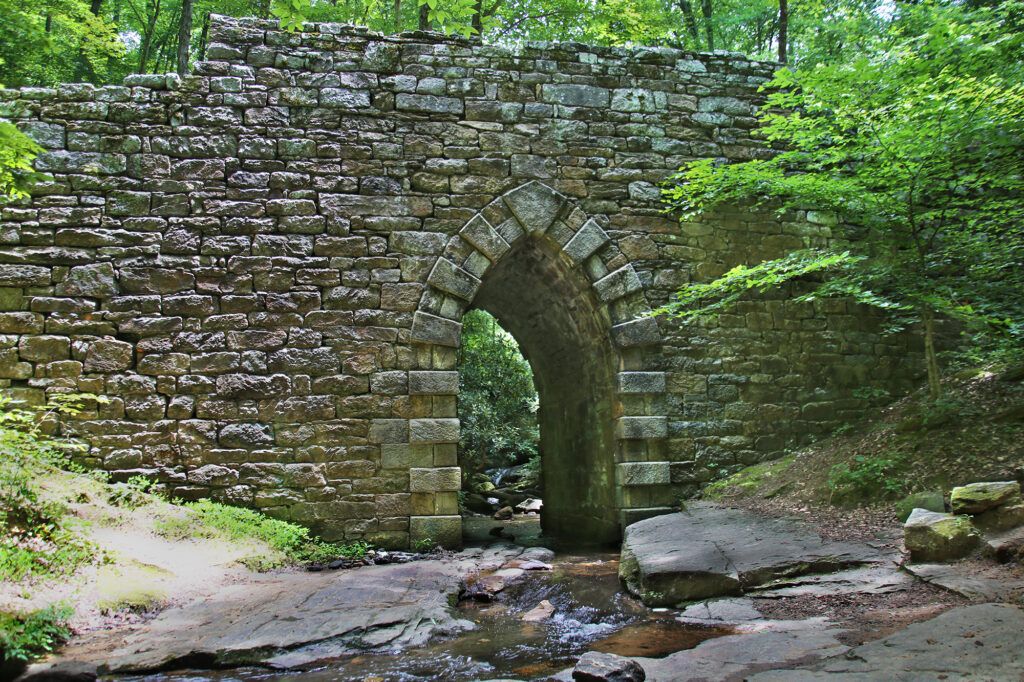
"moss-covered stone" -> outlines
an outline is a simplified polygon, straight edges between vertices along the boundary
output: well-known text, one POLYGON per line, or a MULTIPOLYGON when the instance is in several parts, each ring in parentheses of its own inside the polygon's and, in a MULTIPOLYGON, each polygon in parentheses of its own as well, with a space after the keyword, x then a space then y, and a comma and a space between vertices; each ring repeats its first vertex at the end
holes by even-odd
POLYGON ((929 511, 925 509, 914 509, 904 526, 904 543, 911 556, 911 560, 917 562, 940 562, 958 559, 968 555, 978 546, 980 536, 968 517, 929 511))
POLYGON ((978 514, 1003 505, 1021 503, 1021 492, 1019 483, 1015 481, 1004 481, 1002 482, 980 482, 954 488, 951 494, 951 507, 953 512, 959 514, 978 514))

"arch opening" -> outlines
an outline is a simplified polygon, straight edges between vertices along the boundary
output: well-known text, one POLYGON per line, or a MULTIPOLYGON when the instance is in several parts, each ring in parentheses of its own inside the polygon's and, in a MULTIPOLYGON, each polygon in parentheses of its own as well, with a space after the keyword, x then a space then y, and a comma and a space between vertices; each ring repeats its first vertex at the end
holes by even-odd
POLYGON ((538 416, 544 509, 541 517, 543 534, 572 542, 605 543, 618 541, 620 532, 615 492, 616 411, 615 384, 618 360, 611 342, 611 322, 586 277, 569 263, 551 240, 540 235, 520 240, 485 276, 471 306, 488 312, 515 338, 532 369, 539 398, 538 416))

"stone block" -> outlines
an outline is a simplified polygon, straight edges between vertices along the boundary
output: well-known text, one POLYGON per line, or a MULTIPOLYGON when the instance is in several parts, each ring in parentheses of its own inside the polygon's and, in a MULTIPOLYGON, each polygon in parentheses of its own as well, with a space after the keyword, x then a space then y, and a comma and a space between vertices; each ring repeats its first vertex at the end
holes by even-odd
POLYGON ((592 255, 608 242, 610 238, 602 228, 594 220, 588 220, 576 233, 565 246, 563 250, 569 258, 578 264, 582 264, 588 257, 592 255))
POLYGON ((642 284, 632 265, 628 264, 609 274, 594 283, 594 288, 602 301, 608 302, 620 299, 632 293, 642 290, 642 284))
POLYGON ((57 286, 57 294, 68 296, 80 296, 101 298, 114 295, 119 291, 113 266, 109 263, 98 263, 72 267, 64 281, 57 286))
POLYGON ((457 491, 461 489, 461 469, 457 467, 441 467, 437 468, 410 468, 409 473, 409 490, 413 493, 431 493, 457 491))
POLYGON ((457 443, 459 439, 460 424, 458 418, 423 418, 409 420, 409 443, 429 443, 434 444, 457 443))
POLYGON ((43 332, 44 328, 44 320, 43 316, 37 313, 25 312, 8 312, 4 313, 0 313, 0 334, 38 334, 43 332))
POLYGON ((403 419, 372 419, 369 431, 369 440, 371 443, 384 444, 409 443, 409 420, 403 419))
POLYGON ((460 230, 460 236, 486 256, 491 262, 495 262, 509 250, 510 246, 482 215, 478 214, 460 230))
POLYGON ((668 433, 667 417, 661 416, 625 416, 618 419, 616 425, 616 437, 620 439, 636 440, 643 439, 658 439, 667 437, 668 433))
POLYGON ((463 113, 464 106, 462 100, 457 98, 418 94, 398 93, 395 98, 395 107, 400 110, 425 113, 446 114, 458 115, 463 113))
POLYGON ((441 290, 456 296, 468 302, 472 301, 480 285, 480 280, 475 277, 445 258, 438 259, 427 280, 429 284, 441 290))
POLYGON ((652 317, 642 317, 631 321, 618 324, 612 327, 612 334, 616 344, 620 347, 627 348, 654 345, 660 343, 662 339, 661 333, 657 321, 652 317))
POLYGON ((574 107, 584 107, 607 108, 609 104, 610 94, 608 89, 585 85, 567 84, 547 84, 542 86, 541 100, 548 103, 574 107))
POLYGON ((459 391, 459 375, 457 371, 410 371, 408 378, 409 394, 414 395, 457 395, 459 391))
POLYGON ((904 525, 904 543, 914 562, 936 562, 951 561, 968 555, 976 548, 981 537, 967 516, 956 516, 952 514, 933 512, 922 509, 914 509, 904 525))
POLYGON ((462 516, 454 515, 452 516, 414 516, 410 518, 409 535, 411 544, 430 542, 449 549, 455 549, 462 546, 462 516))
POLYGON ((388 469, 403 469, 432 467, 433 463, 433 457, 432 446, 428 444, 387 443, 381 445, 381 467, 388 469))
POLYGON ((558 216, 565 202, 565 197, 539 182, 533 181, 517 188, 505 194, 502 198, 524 230, 528 233, 542 233, 546 231, 558 216))
POLYGON ((950 501, 951 509, 954 514, 979 514, 1002 505, 1008 504, 1012 505, 1021 503, 1021 491, 1020 484, 1016 481, 1002 481, 998 482, 979 482, 953 488, 950 501))
POLYGON ((623 486, 634 487, 639 486, 666 485, 671 482, 670 467, 670 462, 631 462, 617 464, 618 474, 618 483, 623 486))
POLYGON ((631 394, 661 393, 666 391, 666 377, 664 372, 620 372, 618 375, 618 389, 620 393, 631 394))
POLYGON ((36 362, 47 362, 69 358, 70 341, 67 337, 42 335, 40 336, 25 336, 21 338, 18 348, 21 359, 36 362))
POLYGON ((418 310, 414 315, 410 337, 413 342, 432 343, 445 346, 458 347, 460 342, 461 330, 462 325, 458 322, 426 313, 418 310))

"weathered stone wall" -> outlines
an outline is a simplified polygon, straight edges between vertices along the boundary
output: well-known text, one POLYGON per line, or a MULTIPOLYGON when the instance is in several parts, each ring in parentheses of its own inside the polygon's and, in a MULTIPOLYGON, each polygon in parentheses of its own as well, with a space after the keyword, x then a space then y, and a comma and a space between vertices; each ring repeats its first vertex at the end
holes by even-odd
POLYGON ((457 321, 472 304, 489 309, 519 338, 535 370, 542 400, 542 443, 552 529, 607 538, 623 521, 659 512, 718 472, 768 457, 852 418, 865 403, 850 391, 864 385, 903 387, 918 367, 903 337, 885 336, 869 313, 842 303, 794 304, 775 298, 748 301, 713 325, 684 325, 641 317, 683 282, 834 237, 828 216, 796 214, 782 220, 741 210, 682 227, 660 209, 656 185, 687 160, 704 156, 746 160, 769 152, 751 136, 758 89, 774 68, 736 55, 544 44, 515 51, 423 34, 386 37, 332 24, 289 35, 266 21, 214 19, 207 57, 190 76, 132 76, 121 86, 0 91, 0 114, 14 120, 48 149, 36 165, 53 176, 27 201, 2 208, 0 243, 0 382, 21 399, 42 403, 46 391, 90 391, 111 398, 69 426, 92 444, 88 462, 123 477, 144 472, 179 497, 213 496, 307 523, 330 538, 366 538, 398 547, 422 537, 458 542, 457 321))

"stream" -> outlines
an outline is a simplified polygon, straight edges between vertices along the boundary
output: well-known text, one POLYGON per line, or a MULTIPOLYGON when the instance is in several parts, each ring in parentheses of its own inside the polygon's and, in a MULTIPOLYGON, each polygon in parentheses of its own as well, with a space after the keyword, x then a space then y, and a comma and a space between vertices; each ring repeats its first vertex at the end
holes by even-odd
POLYGON ((672 612, 650 610, 622 591, 617 575, 618 555, 610 552, 592 551, 557 554, 551 571, 533 571, 500 593, 495 601, 488 603, 464 601, 456 605, 457 615, 476 624, 474 630, 412 650, 366 654, 340 659, 327 665, 292 673, 255 667, 213 671, 180 671, 139 676, 109 678, 124 682, 240 682, 300 679, 304 682, 411 682, 423 680, 449 680, 454 682, 503 678, 528 679, 544 678, 572 666, 580 655, 589 649, 627 656, 658 657, 693 647, 706 639, 732 633, 728 628, 707 628, 677 623, 672 612), (545 622, 524 622, 521 617, 545 599, 554 606, 554 613, 545 622))

